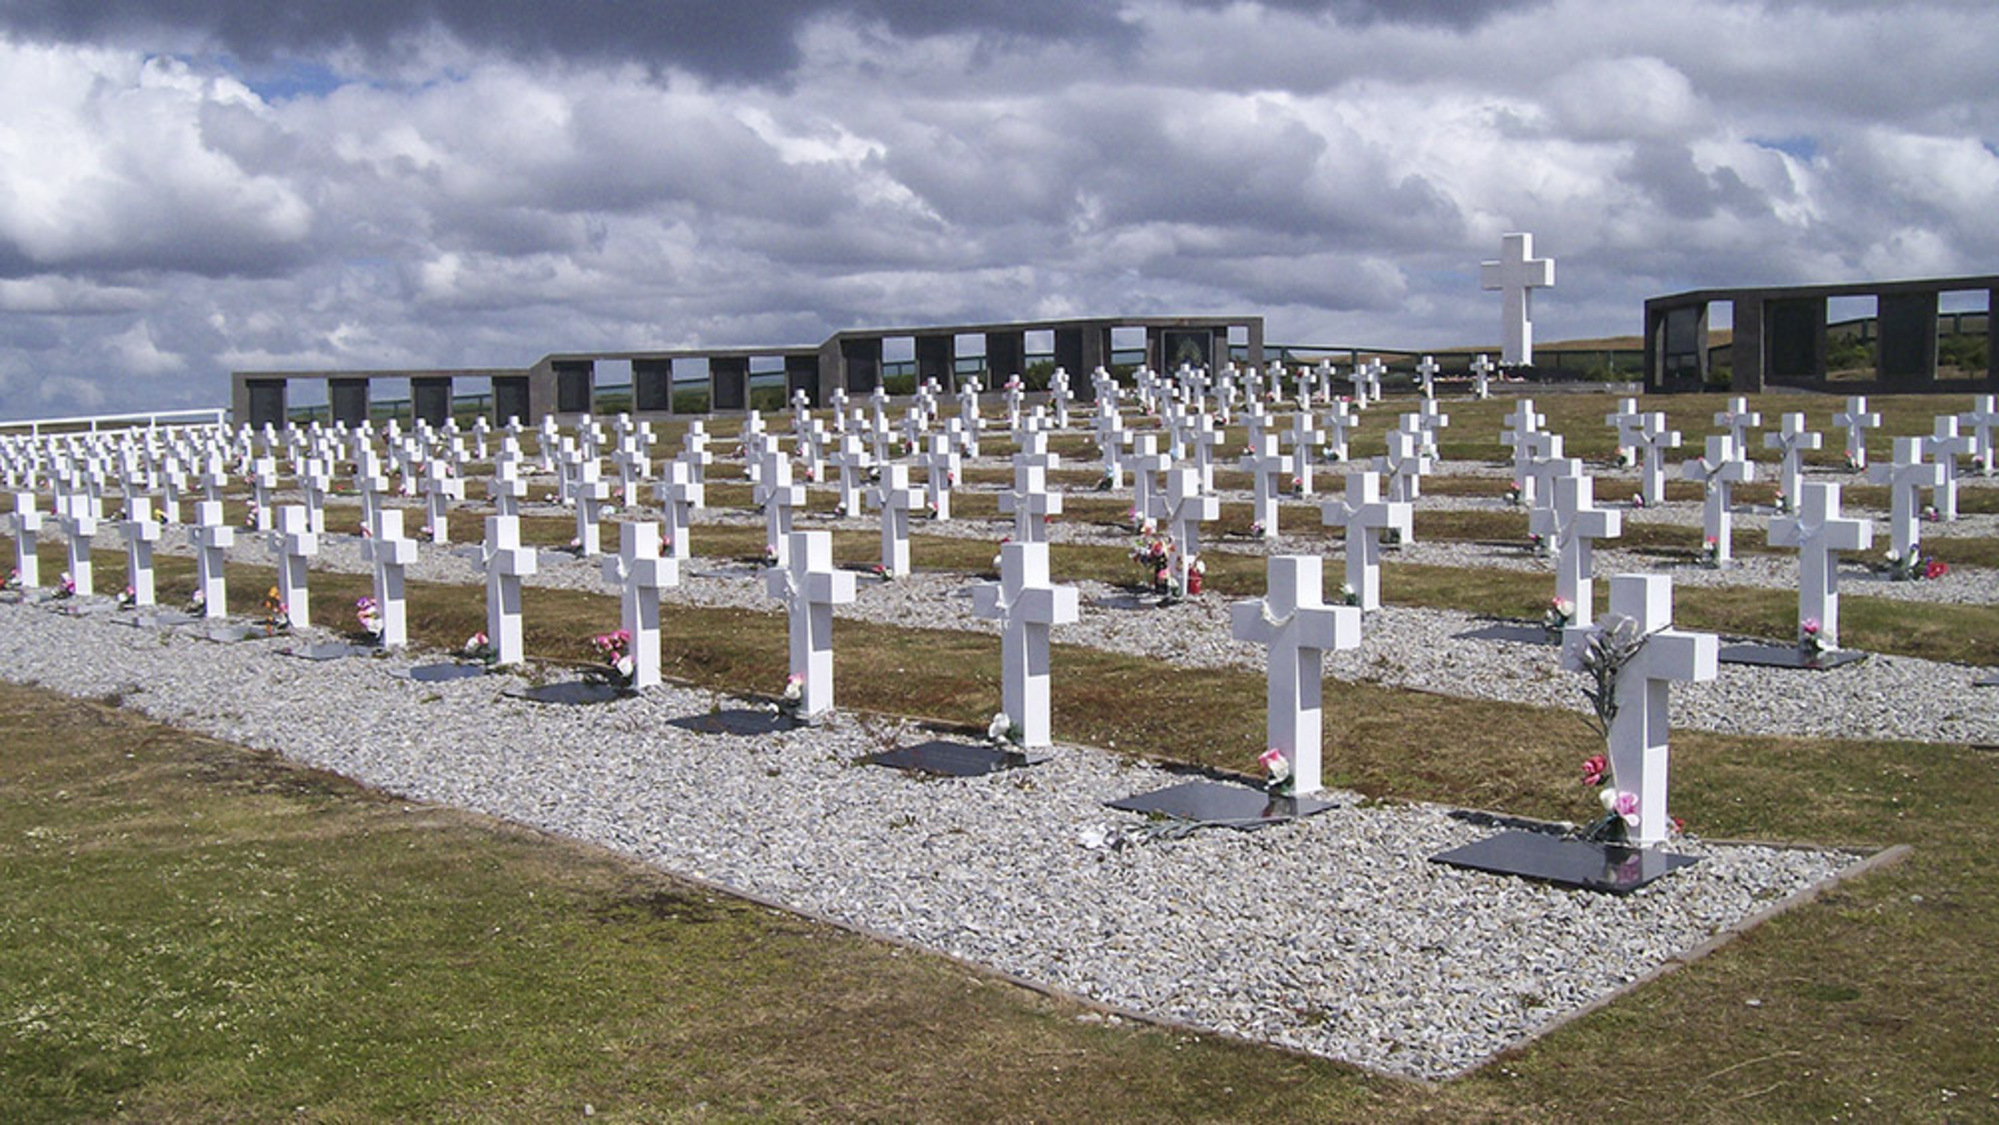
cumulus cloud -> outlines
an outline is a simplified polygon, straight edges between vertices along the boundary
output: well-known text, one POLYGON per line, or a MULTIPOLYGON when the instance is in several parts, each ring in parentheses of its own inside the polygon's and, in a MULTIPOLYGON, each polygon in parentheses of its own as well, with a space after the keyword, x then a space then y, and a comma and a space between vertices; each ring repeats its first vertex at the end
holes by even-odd
POLYGON ((0 14, 0 369, 12 411, 220 402, 231 368, 525 365, 550 350, 812 342, 837 328, 1083 314, 1264 312, 1273 340, 1452 346, 1491 339, 1497 314, 1475 271, 1505 230, 1526 229, 1560 262, 1561 285, 1536 301, 1542 339, 1632 332, 1646 294, 1703 285, 1986 270, 1999 237, 1999 159, 1989 138, 1999 66, 1978 48, 1999 25, 1986 6, 1931 0, 1898 6, 1703 0, 1669 6, 1577 0, 1394 4, 1364 0, 1145 0, 938 5, 906 0, 566 6, 436 0, 389 6, 25 0, 0 14))

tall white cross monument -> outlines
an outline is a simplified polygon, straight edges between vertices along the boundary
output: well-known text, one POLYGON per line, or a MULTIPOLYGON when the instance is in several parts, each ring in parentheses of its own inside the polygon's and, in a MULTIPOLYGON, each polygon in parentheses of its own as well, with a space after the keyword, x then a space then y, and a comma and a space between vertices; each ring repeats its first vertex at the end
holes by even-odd
POLYGON ((1528 233, 1509 233, 1502 236, 1501 256, 1498 260, 1481 262, 1481 287, 1485 290, 1500 290, 1503 297, 1501 363, 1507 366, 1532 366, 1533 353, 1531 290, 1554 286, 1554 260, 1532 258, 1532 235, 1528 233))

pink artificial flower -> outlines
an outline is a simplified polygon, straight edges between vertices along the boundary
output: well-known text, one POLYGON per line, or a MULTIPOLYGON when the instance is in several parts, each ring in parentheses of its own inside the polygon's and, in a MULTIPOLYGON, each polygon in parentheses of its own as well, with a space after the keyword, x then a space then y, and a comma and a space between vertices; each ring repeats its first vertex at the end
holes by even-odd
POLYGON ((1639 811, 1639 800, 1636 795, 1627 791, 1620 791, 1611 810, 1624 819, 1628 827, 1636 827, 1640 824, 1639 811))
POLYGON ((1583 781, 1586 786, 1595 787, 1601 785, 1608 775, 1608 764, 1604 755, 1598 754, 1590 756, 1583 764, 1583 781))
POLYGON ((1801 623, 1801 631, 1808 637, 1815 636, 1820 633, 1822 626, 1820 621, 1815 618, 1806 618, 1801 623))

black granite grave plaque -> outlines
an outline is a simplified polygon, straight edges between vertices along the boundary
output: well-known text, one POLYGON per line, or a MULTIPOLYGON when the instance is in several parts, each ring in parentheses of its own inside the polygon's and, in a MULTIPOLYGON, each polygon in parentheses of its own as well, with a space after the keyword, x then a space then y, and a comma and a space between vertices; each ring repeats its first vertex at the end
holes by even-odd
POLYGON ((279 649, 281 654, 313 661, 330 661, 371 654, 379 651, 373 647, 346 642, 321 642, 279 649))
POLYGON ((953 777, 980 776, 1004 770, 1029 766, 1045 761, 1045 757, 1036 758, 990 745, 934 740, 925 743, 902 747, 866 756, 864 762, 912 772, 953 777))
POLYGON ((1511 831, 1430 857, 1432 862, 1495 874, 1515 876, 1575 888, 1615 894, 1628 894, 1676 869, 1698 862, 1698 857, 1671 854, 1659 850, 1586 842, 1533 831, 1511 831))
POLYGON ((578 706, 606 703, 631 694, 628 690, 598 681, 566 681, 558 683, 533 686, 517 692, 507 692, 510 696, 534 702, 578 706))
POLYGON ((1979 687, 1999 687, 1999 672, 1994 672, 1974 681, 1974 686, 1979 687))
POLYGON ((1852 650, 1837 650, 1808 656, 1800 647, 1764 643, 1748 642, 1720 646, 1716 658, 1722 663, 1797 669, 1828 670, 1863 661, 1867 658, 1868 653, 1852 650))
POLYGON ((683 717, 668 721, 670 725, 696 733, 753 736, 769 734, 794 729, 798 724, 786 715, 771 709, 734 708, 683 717))
POLYGON ((211 626, 200 634, 206 639, 218 643, 235 643, 266 635, 262 627, 240 624, 223 624, 211 626))
POLYGON ((1107 802, 1109 807, 1138 812, 1159 813, 1179 819, 1203 823, 1251 827, 1310 816, 1334 807, 1331 802, 1308 796, 1298 797, 1279 796, 1247 786, 1197 780, 1153 792, 1107 802))
POLYGON ((420 682, 432 683, 479 677, 485 675, 487 670, 483 664, 461 663, 455 662, 413 666, 406 674, 409 679, 420 682))
POLYGON ((1549 637, 1546 630, 1540 625, 1526 622, 1497 621, 1453 635, 1455 639, 1470 639, 1508 642, 1533 645, 1549 645, 1557 642, 1549 637))
POLYGON ((201 619, 195 615, 175 610, 161 609, 140 611, 132 620, 133 626, 143 628, 160 628, 197 623, 201 619))

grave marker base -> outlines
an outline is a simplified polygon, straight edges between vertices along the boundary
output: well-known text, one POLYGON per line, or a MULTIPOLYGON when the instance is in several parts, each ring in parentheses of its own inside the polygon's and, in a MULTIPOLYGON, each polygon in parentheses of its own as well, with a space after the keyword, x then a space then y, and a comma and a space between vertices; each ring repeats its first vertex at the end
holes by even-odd
POLYGON ((142 612, 131 620, 132 626, 140 628, 162 628, 196 623, 201 619, 196 615, 174 610, 155 610, 142 612))
POLYGON ((1980 687, 1999 687, 1999 672, 1995 672, 1975 681, 1973 686, 1980 687))
POLYGON ((1627 894, 1677 869, 1698 862, 1698 857, 1619 845, 1591 843, 1532 831, 1509 831, 1493 837, 1431 856, 1431 862, 1499 875, 1510 875, 1572 888, 1612 894, 1627 894))
POLYGON ((118 601, 108 598, 90 597, 65 599, 57 610, 65 616, 90 616, 114 611, 120 608, 118 601))
POLYGON ((1725 645, 1718 649, 1717 658, 1720 663, 1798 669, 1829 670, 1866 660, 1869 654, 1861 651, 1841 649, 1809 656, 1799 647, 1753 642, 1725 645))
POLYGON ((539 703, 575 706, 584 706, 606 703, 634 694, 628 689, 597 681, 568 681, 534 686, 518 691, 503 693, 511 697, 539 703))
POLYGON ((39 604, 49 600, 54 596, 51 590, 40 588, 23 590, 10 590, 0 593, 0 600, 4 600, 5 604, 39 604))
POLYGON ((1035 757, 990 745, 935 740, 869 755, 860 760, 866 763, 918 773, 952 777, 971 777, 1035 765, 1048 760, 1046 756, 1035 757))
POLYGON ((669 725, 696 733, 756 736, 785 732, 801 725, 782 713, 770 710, 735 708, 669 720, 669 725))
POLYGON ((1159 813, 1179 819, 1202 823, 1247 827, 1258 827, 1314 815, 1335 807, 1332 802, 1308 796, 1286 797, 1242 785, 1203 781, 1191 781, 1165 789, 1107 802, 1108 807, 1143 813, 1159 813))
POLYGON ((238 624, 229 624, 211 627, 198 634, 210 641, 217 643, 236 643, 267 635, 262 627, 238 624))
POLYGON ((428 683, 446 682, 484 676, 488 669, 482 664, 458 663, 454 662, 414 666, 402 674, 414 681, 428 683))
POLYGON ((321 642, 298 647, 290 647, 279 650, 280 654, 313 661, 332 661, 355 656, 372 655, 379 651, 375 647, 345 642, 321 642))

